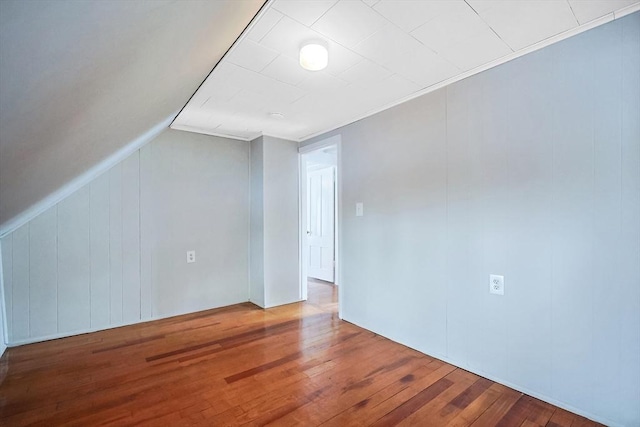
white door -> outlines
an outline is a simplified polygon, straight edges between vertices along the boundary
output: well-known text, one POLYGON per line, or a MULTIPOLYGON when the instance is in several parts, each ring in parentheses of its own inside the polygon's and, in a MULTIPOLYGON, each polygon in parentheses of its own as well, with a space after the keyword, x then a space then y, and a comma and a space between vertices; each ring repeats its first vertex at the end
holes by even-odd
POLYGON ((307 195, 308 207, 307 211, 308 259, 308 276, 322 280, 334 282, 334 228, 335 212, 334 208, 335 202, 335 167, 330 167, 308 172, 308 187, 307 195))

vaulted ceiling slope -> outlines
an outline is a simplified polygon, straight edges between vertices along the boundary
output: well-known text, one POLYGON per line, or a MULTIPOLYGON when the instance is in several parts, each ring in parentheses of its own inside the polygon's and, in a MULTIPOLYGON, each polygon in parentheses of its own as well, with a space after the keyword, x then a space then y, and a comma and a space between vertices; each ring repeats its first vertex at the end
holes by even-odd
POLYGON ((47 1, 1 0, 0 5, 0 231, 5 230, 22 213, 31 209, 89 170, 154 131, 166 127, 263 5, 265 0, 169 1, 117 1, 113 0, 75 1, 63 0, 47 1))
POLYGON ((637 10, 640 2, 636 0, 271 0, 258 18, 214 71, 171 126, 176 129, 248 139, 264 134, 301 141, 349 123, 546 45, 637 10), (298 52, 302 44, 311 41, 327 44, 330 62, 324 71, 306 71, 298 65, 298 52))

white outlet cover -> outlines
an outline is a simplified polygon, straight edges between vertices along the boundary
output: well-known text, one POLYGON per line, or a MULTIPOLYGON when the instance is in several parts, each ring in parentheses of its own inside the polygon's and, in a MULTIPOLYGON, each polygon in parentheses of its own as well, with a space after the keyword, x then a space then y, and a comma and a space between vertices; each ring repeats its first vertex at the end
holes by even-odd
POLYGON ((504 276, 498 275, 490 275, 489 284, 489 290, 491 294, 502 295, 504 295, 504 276))
POLYGON ((363 202, 357 202, 356 205, 356 216, 360 216, 359 217, 363 216, 364 212, 363 202))
POLYGON ((195 256, 195 250, 190 250, 192 251, 187 251, 187 263, 193 263, 196 261, 195 256))

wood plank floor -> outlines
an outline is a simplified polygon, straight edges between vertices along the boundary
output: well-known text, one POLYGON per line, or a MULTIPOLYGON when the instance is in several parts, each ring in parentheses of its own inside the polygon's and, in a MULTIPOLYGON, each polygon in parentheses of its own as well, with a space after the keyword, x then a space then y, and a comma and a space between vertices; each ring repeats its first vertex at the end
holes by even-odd
POLYGON ((388 340, 337 318, 336 289, 320 282, 310 282, 308 302, 263 311, 248 303, 153 322, 9 349, 0 361, 0 425, 119 425, 179 426, 188 425, 366 426, 415 425, 430 426, 595 426, 593 422, 388 340))

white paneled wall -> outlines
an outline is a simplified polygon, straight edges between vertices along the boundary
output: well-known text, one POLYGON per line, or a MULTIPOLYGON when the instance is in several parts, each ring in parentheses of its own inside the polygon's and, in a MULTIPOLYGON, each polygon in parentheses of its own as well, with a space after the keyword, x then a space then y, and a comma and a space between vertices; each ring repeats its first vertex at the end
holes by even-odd
POLYGON ((245 301, 248 293, 249 143, 167 130, 143 148, 39 216, 1 239, 3 278, 8 337, 7 342, 12 345, 106 328, 245 301), (185 265, 185 249, 197 249, 200 262, 185 265), (191 221, 182 221, 185 212, 191 212, 191 221), (193 191, 182 191, 193 183, 193 191))
POLYGON ((8 313, 12 313, 8 324, 8 341, 25 340, 30 336, 30 303, 29 299, 30 287, 30 275, 29 238, 30 224, 26 224, 15 231, 10 238, 3 238, 3 259, 7 259, 6 263, 7 267, 3 268, 6 304, 8 313), (11 273, 11 278, 7 277, 11 273), (12 264, 10 268, 8 264, 12 264))
POLYGON ((251 142, 251 174, 250 183, 251 191, 250 226, 250 301, 264 308, 265 307, 265 297, 264 252, 264 160, 264 137, 259 137, 251 142))
POLYGON ((341 128, 343 209, 341 247, 343 271, 342 301, 344 319, 475 372, 610 425, 640 426, 640 13, 635 13, 353 124, 341 128), (505 275, 505 296, 488 294, 489 274, 505 275), (356 218, 354 205, 363 201, 365 216, 356 218))
POLYGON ((298 144, 292 141, 268 136, 264 136, 263 169, 264 185, 263 189, 264 195, 263 205, 264 211, 264 266, 265 288, 265 306, 270 307, 300 301, 298 251, 299 240, 298 211, 299 186, 298 181, 299 166, 298 144))
POLYGON ((110 170, 109 175, 109 244, 110 262, 109 277, 110 323, 114 324, 118 324, 122 322, 123 290, 123 261, 122 257, 123 249, 123 234, 122 219, 123 215, 122 194, 122 162, 110 170))
POLYGON ((29 329, 30 335, 41 336, 48 336, 57 333, 58 329, 58 272, 59 268, 65 268, 65 264, 60 264, 58 238, 58 208, 54 207, 45 212, 31 222, 29 226, 29 264, 30 268, 29 293, 29 329))
POLYGON ((153 312, 152 295, 152 249, 153 211, 151 203, 153 191, 152 178, 152 150, 150 144, 140 149, 140 208, 140 249, 140 308, 141 318, 146 319, 151 317, 153 312), (143 206, 152 208, 143 208, 143 206))
MULTIPOLYGON (((57 260, 58 264, 57 287, 58 295, 57 302, 58 332, 64 333, 85 330, 90 327, 90 267, 89 200, 89 187, 85 186, 57 205, 57 231, 58 247, 57 260)), ((37 295, 37 290, 33 289, 33 282, 30 282, 30 295, 37 295)), ((38 316, 32 302, 31 312, 33 317, 38 316)), ((30 330, 30 337, 37 336, 32 326, 30 330)), ((35 233, 30 228, 31 246, 35 233)), ((36 263, 31 263, 30 272, 36 267, 36 263)))
MULTIPOLYGON (((151 261, 151 294, 145 283, 144 300, 151 301, 152 316, 168 316, 248 301, 249 223, 250 186, 249 181, 249 142, 232 140, 171 130, 162 134, 142 150, 143 156, 149 155, 150 170, 143 169, 142 176, 150 180, 151 191, 143 193, 142 208, 145 220, 142 224, 145 235, 150 235, 151 261), (196 250, 196 262, 186 264, 186 253, 190 250, 196 250)), ((147 253, 142 257, 148 262, 147 253)))
POLYGON ((2 277, 3 305, 5 313, 5 317, 6 323, 5 328, 8 334, 4 337, 6 342, 10 342, 8 332, 13 330, 13 313, 12 309, 13 293, 13 237, 17 234, 17 230, 10 235, 12 237, 0 239, 0 252, 2 256, 2 277))
POLYGON ((262 136, 251 142, 251 267, 251 284, 250 295, 251 301, 263 307, 270 307, 300 301, 298 253, 298 144, 292 141, 266 136, 262 136))
POLYGON ((6 349, 5 328, 5 318, 4 311, 0 309, 0 358, 3 354, 6 349))
POLYGON ((90 252, 91 262, 90 266, 91 278, 90 283, 91 311, 91 327, 96 329, 108 327, 111 321, 110 304, 110 187, 110 173, 106 173, 93 181, 90 185, 90 252))
POLYGON ((8 342, 14 344, 135 322, 142 320, 140 310, 139 155, 137 151, 130 157, 16 231, 2 238, 5 299, 8 321, 8 342))
POLYGON ((129 323, 141 318, 140 297, 140 272, 140 173, 139 152, 122 162, 121 176, 122 238, 122 322, 129 323))

